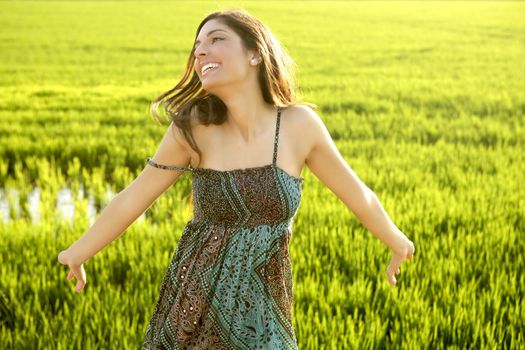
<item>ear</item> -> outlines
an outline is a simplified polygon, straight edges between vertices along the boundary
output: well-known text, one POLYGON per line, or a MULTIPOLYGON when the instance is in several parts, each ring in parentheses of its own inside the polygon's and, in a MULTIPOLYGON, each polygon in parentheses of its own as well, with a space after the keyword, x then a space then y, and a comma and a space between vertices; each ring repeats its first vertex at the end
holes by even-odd
POLYGON ((249 64, 254 65, 259 64, 262 60, 260 55, 258 52, 251 50, 250 49, 248 57, 249 59, 249 64))

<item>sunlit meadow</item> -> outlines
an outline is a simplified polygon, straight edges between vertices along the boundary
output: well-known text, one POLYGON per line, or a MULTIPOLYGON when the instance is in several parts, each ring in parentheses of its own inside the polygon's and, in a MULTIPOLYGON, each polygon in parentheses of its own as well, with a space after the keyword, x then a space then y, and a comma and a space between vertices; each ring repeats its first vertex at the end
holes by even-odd
POLYGON ((290 249, 294 283, 293 321, 300 349, 516 349, 524 347, 525 232, 525 4, 518 2, 455 1, 289 2, 100 2, 0 1, 0 220, 0 345, 1 349, 139 349, 162 279, 186 222, 192 218, 191 174, 185 173, 121 236, 85 264, 87 283, 82 293, 73 292, 75 282, 66 282, 68 268, 57 261, 57 254, 81 236, 112 197, 125 188, 146 165, 146 157, 153 154, 167 126, 155 123, 149 114, 149 101, 179 82, 198 24, 210 11, 231 7, 243 7, 269 26, 297 63, 297 76, 302 100, 315 103, 341 154, 360 179, 376 193, 393 222, 416 244, 414 260, 403 263, 396 287, 389 286, 385 273, 391 255, 387 247, 362 225, 345 204, 305 167, 302 200, 295 222, 290 249))

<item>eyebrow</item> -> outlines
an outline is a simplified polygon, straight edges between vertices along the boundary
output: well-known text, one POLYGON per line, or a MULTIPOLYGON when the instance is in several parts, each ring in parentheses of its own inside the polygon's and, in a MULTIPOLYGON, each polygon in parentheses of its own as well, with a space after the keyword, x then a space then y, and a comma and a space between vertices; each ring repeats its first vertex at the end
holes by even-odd
MULTIPOLYGON (((207 35, 205 36, 208 36, 217 31, 222 31, 226 32, 225 30, 221 29, 216 29, 209 31, 207 35)), ((197 44, 201 42, 198 39, 194 44, 194 49, 196 44, 197 46, 197 44)))

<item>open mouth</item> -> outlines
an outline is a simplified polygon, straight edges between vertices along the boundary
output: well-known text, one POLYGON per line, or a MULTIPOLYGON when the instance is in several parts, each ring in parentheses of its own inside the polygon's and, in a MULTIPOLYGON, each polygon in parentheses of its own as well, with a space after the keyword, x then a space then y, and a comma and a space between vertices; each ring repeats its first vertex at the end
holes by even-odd
POLYGON ((212 66, 214 67, 207 68, 202 74, 202 76, 204 76, 218 69, 220 67, 216 66, 212 66))

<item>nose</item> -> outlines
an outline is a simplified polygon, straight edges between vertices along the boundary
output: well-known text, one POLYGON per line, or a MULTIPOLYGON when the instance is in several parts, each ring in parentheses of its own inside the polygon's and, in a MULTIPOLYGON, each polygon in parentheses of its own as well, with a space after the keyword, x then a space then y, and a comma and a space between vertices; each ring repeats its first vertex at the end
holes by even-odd
POLYGON ((196 47, 198 48, 195 48, 194 52, 194 56, 197 58, 201 57, 200 56, 204 55, 206 51, 202 49, 203 45, 204 44, 200 44, 196 47))

